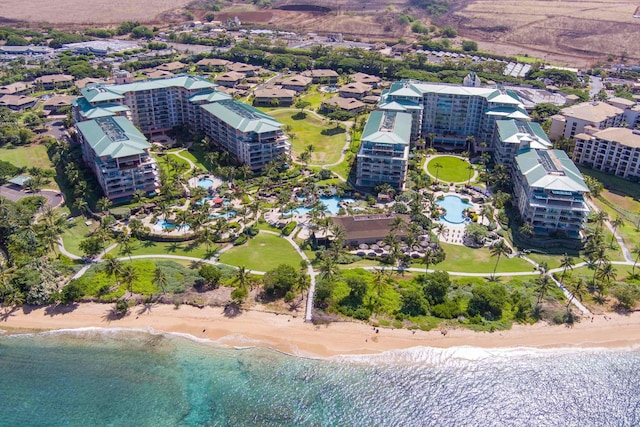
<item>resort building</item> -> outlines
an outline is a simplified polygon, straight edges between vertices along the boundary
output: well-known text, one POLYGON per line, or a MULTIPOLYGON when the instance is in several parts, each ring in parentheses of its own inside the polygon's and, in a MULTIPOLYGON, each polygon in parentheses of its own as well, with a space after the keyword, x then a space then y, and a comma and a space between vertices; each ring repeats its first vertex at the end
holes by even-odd
POLYGON ((94 109, 118 110, 120 114, 124 114, 145 134, 152 134, 165 132, 179 125, 186 125, 199 122, 198 111, 193 105, 201 102, 201 97, 203 93, 216 95, 215 84, 201 77, 182 74, 171 78, 136 81, 125 79, 123 84, 109 85, 104 84, 90 85, 81 90, 82 97, 74 103, 74 117, 76 121, 80 121, 95 113, 94 109), (197 100, 193 99, 198 94, 197 100), (122 107, 127 107, 123 112, 122 107))
POLYGON ((257 89, 253 92, 254 96, 253 104, 259 106, 289 106, 293 104, 296 92, 292 90, 272 88, 266 88, 264 89, 257 89))
POLYGON ((354 98, 344 98, 337 96, 330 98, 322 101, 321 106, 322 111, 327 112, 342 111, 350 113, 354 115, 362 113, 366 109, 366 104, 354 98))
POLYGON ((30 109, 36 106, 38 102, 38 98, 28 96, 8 95, 0 95, 0 107, 8 108, 14 111, 23 111, 27 109, 30 109))
POLYGON ((551 126, 549 136, 553 141, 559 138, 573 139, 578 134, 585 132, 585 127, 589 126, 599 129, 604 129, 610 127, 620 127, 625 119, 625 111, 622 109, 604 102, 585 102, 568 107, 561 110, 560 114, 551 117, 551 126))
POLYGON ((378 110, 371 113, 366 124, 361 137, 361 142, 357 156, 356 185, 360 187, 370 188, 386 183, 399 190, 404 190, 407 173, 410 143, 411 115, 406 113, 391 111, 384 111, 378 110))
POLYGON ((0 86, 0 95, 25 95, 31 92, 32 88, 32 84, 23 82, 16 82, 11 84, 0 86))
MULTIPOLYGON (((120 84, 110 85, 102 84, 90 85, 81 91, 83 96, 72 101, 73 114, 81 143, 88 147, 98 146, 91 141, 99 140, 102 148, 107 138, 115 133, 120 139, 130 135, 128 144, 148 144, 141 133, 152 135, 170 130, 176 126, 188 126, 191 131, 206 133, 212 144, 229 152, 239 161, 248 165, 253 169, 260 169, 274 159, 290 155, 290 143, 281 128, 282 124, 266 114, 248 105, 232 100, 231 96, 215 89, 216 85, 201 77, 186 75, 179 75, 168 79, 163 79, 132 82, 127 77, 119 76, 120 84), (137 131, 136 126, 143 132, 137 131)), ((129 196, 140 187, 140 180, 134 180, 135 188, 126 185, 129 181, 113 185, 115 175, 110 168, 110 180, 98 177, 108 197, 120 199, 129 196)), ((87 147, 85 159, 89 165, 107 161, 100 149, 93 150, 99 154, 92 154, 87 147)), ((133 162, 144 166, 146 172, 149 163, 146 159, 133 162)), ((102 174, 102 168, 92 167, 97 175, 102 174)), ((123 162, 128 166, 132 165, 127 157, 123 162)), ((147 187, 151 190, 155 188, 149 180, 147 187)), ((292 98, 293 92, 287 91, 292 98)))
POLYGON ((353 82, 342 86, 338 89, 339 96, 346 98, 351 98, 362 99, 371 93, 372 86, 364 83, 357 82, 353 82))
POLYGON ((520 151, 530 149, 540 149, 544 150, 552 148, 552 144, 542 128, 538 123, 514 120, 498 120, 496 125, 492 143, 494 159, 496 163, 505 165, 512 169, 515 156, 520 151))
POLYGON ((47 75, 39 77, 35 79, 35 84, 40 88, 44 90, 52 90, 68 88, 72 86, 74 81, 74 77, 70 75, 60 74, 56 74, 52 75, 47 75))
POLYGON ((290 156, 291 145, 282 129, 282 124, 270 116, 253 107, 246 104, 231 100, 224 100, 202 106, 204 129, 206 134, 210 139, 212 143, 230 153, 240 161, 255 170, 261 169, 270 162, 282 156, 290 156))
POLYGON ((558 150, 541 150, 531 149, 515 156, 513 177, 514 183, 514 194, 517 206, 523 220, 530 223, 533 227, 536 235, 545 236, 565 236, 571 238, 580 238, 584 222, 589 212, 584 196, 589 191, 580 172, 564 151, 558 150))
POLYGON ((464 149, 467 144, 467 137, 473 136, 475 143, 490 142, 493 135, 496 121, 506 119, 528 121, 529 117, 521 100, 515 92, 498 87, 486 88, 481 87, 426 83, 408 80, 393 83, 389 89, 382 94, 381 101, 378 108, 385 110, 411 113, 413 117, 412 139, 435 137, 435 143, 448 148, 457 148, 464 149))
POLYGON ((369 85, 373 88, 377 88, 381 82, 381 78, 376 76, 371 75, 359 72, 349 76, 353 81, 369 85))
POLYGON ((311 77, 312 79, 312 83, 317 84, 338 84, 339 75, 336 71, 328 69, 314 69, 302 72, 302 76, 311 77))
MULTIPOLYGON (((407 226, 410 222, 409 216, 401 214, 374 214, 372 215, 337 216, 330 219, 333 223, 343 228, 345 232, 345 238, 344 236, 345 245, 355 247, 361 244, 371 244, 382 240, 391 232, 392 224, 397 216, 401 218, 407 226)), ((407 236, 406 225, 393 233, 402 239, 407 236)))
POLYGON ((131 197, 135 191, 142 191, 148 193, 156 191, 160 184, 158 168, 154 159, 149 153, 150 145, 145 136, 128 120, 124 117, 103 117, 85 121, 76 124, 78 138, 86 164, 92 169, 106 197, 113 201, 122 201, 131 197))
POLYGON ((303 92, 309 88, 313 78, 300 75, 293 75, 295 76, 288 77, 280 80, 278 84, 282 86, 283 89, 293 90, 298 93, 303 92))
POLYGON ((592 133, 582 133, 575 136, 575 146, 572 159, 579 164, 624 178, 629 178, 637 181, 640 176, 640 130, 612 127, 592 133))

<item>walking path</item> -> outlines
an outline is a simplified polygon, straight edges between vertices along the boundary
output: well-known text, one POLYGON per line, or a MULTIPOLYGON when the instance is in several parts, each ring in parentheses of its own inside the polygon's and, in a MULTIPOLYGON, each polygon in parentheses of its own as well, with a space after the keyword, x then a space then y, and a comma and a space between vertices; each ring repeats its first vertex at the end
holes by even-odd
MULTIPOLYGON (((621 250, 626 261, 633 263, 634 259, 631 254, 630 250, 625 245, 624 241, 616 229, 615 229, 608 219, 604 223, 614 236, 621 249, 621 250)), ((595 203, 591 200, 587 198, 587 203, 591 209, 596 212, 600 212, 600 210, 595 203)))

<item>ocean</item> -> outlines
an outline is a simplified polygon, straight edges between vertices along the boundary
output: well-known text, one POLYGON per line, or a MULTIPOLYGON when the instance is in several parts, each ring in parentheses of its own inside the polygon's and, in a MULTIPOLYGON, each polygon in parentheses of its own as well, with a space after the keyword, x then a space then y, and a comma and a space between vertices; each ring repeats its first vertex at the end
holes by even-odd
POLYGON ((640 426, 640 349, 570 349, 542 350, 521 348, 492 350, 464 347, 450 349, 418 348, 375 355, 309 359, 260 348, 233 349, 216 343, 198 341, 179 336, 120 330, 87 329, 0 337, 0 426, 408 426, 640 426))

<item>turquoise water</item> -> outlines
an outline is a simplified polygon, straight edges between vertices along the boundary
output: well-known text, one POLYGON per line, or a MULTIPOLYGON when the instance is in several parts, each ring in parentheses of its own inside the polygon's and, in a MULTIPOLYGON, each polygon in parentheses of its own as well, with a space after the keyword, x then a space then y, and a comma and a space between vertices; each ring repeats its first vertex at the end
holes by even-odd
POLYGON ((237 212, 233 210, 229 210, 228 212, 216 212, 209 215, 209 219, 225 218, 226 219, 236 217, 237 213, 237 212))
MULTIPOLYGON (((346 203, 352 203, 356 201, 354 199, 346 198, 341 198, 334 196, 332 197, 324 197, 320 198, 321 203, 325 205, 327 212, 331 215, 337 215, 340 209, 339 203, 343 202, 346 203)), ((286 215, 290 215, 292 212, 299 215, 304 215, 309 213, 313 209, 306 207, 302 206, 284 213, 286 215)))
POLYGON ((174 223, 168 222, 166 220, 162 219, 163 220, 158 220, 154 225, 154 227, 153 227, 155 231, 162 231, 167 230, 171 231, 175 229, 185 230, 185 231, 189 229, 189 225, 185 225, 181 227, 177 227, 174 223))
POLYGON ((460 197, 453 195, 447 195, 441 200, 437 200, 436 204, 441 207, 445 210, 445 215, 440 219, 453 224, 458 224, 463 223, 465 219, 463 211, 468 208, 473 207, 473 205, 467 202, 464 202, 460 197))
POLYGON ((86 331, 0 338, 0 425, 127 426, 457 426, 461 425, 504 426, 630 426, 640 424, 640 350, 538 350, 520 349, 484 350, 467 347, 446 350, 421 348, 372 356, 348 356, 326 360, 314 360, 290 356, 263 349, 234 350, 191 341, 180 337, 121 331, 86 331))
POLYGON ((215 182, 211 179, 207 178, 199 178, 197 184, 198 186, 205 189, 209 189, 214 183, 215 182))

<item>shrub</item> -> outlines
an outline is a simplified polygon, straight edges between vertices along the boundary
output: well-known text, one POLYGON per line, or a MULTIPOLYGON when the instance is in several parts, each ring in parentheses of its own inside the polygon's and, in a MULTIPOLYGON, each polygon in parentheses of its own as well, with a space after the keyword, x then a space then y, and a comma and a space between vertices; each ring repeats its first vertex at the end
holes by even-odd
POLYGON ((116 302, 115 306, 115 310, 119 315, 123 316, 127 314, 129 310, 129 304, 127 300, 121 299, 116 302))
POLYGON ((241 234, 234 240, 233 244, 234 246, 238 246, 243 244, 247 242, 248 240, 248 236, 245 234, 241 234))
POLYGON ((203 283, 208 286, 214 289, 218 288, 219 286, 222 275, 221 271, 216 267, 209 264, 205 264, 201 266, 199 272, 199 276, 203 279, 203 283))
POLYGON ((289 236, 297 226, 297 222, 295 221, 290 221, 282 230, 282 234, 286 236, 289 236))

